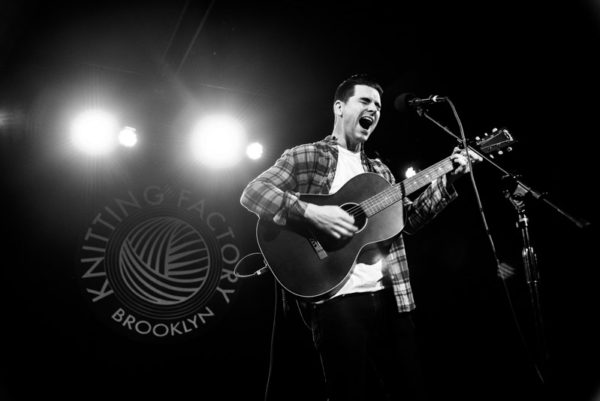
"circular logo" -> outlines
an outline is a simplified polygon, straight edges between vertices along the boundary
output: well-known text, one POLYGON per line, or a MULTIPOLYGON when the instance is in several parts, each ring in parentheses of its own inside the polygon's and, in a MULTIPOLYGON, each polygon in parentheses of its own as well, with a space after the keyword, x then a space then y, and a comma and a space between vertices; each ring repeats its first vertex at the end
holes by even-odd
POLYGON ((159 187, 149 186, 139 194, 129 191, 127 197, 116 198, 94 218, 85 235, 81 251, 80 263, 83 270, 81 279, 84 289, 94 308, 114 327, 137 338, 170 339, 186 337, 198 333, 225 311, 236 291, 237 278, 232 270, 240 257, 239 248, 234 244, 235 234, 223 213, 207 210, 204 200, 193 200, 190 191, 166 192, 159 187))

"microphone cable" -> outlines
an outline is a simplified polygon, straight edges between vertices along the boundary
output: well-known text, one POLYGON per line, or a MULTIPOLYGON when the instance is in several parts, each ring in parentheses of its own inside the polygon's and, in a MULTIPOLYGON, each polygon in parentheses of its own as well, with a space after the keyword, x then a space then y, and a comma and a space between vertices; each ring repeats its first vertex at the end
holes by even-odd
POLYGON ((274 285, 273 284, 274 292, 274 299, 273 320, 271 330, 270 342, 269 351, 269 362, 268 367, 267 378, 265 386, 264 397, 264 401, 268 401, 268 398, 270 390, 272 374, 273 370, 274 354, 274 349, 276 325, 278 312, 278 304, 279 300, 278 293, 279 288, 275 279, 273 279, 274 285))

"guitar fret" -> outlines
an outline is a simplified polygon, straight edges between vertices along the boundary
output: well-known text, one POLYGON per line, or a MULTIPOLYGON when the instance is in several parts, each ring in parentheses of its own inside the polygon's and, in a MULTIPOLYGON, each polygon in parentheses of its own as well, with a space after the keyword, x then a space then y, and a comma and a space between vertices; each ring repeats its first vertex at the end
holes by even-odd
POLYGON ((377 213, 395 203, 400 201, 406 196, 411 194, 440 177, 444 174, 452 170, 452 163, 449 157, 425 169, 413 177, 408 178, 401 182, 393 185, 386 189, 360 203, 361 208, 367 216, 371 216, 377 213))

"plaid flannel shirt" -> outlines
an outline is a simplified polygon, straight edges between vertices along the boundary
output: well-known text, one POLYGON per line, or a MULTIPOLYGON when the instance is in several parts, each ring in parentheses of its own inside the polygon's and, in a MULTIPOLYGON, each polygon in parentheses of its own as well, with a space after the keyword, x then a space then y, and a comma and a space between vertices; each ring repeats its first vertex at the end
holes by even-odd
MULTIPOLYGON (((247 185, 241 196, 241 204, 262 219, 268 219, 279 225, 285 225, 288 219, 303 219, 307 204, 299 199, 300 193, 313 194, 328 194, 335 175, 338 157, 337 141, 332 135, 313 143, 300 145, 286 150, 274 164, 247 185)), ((415 306, 413 294, 410 284, 408 266, 403 238, 403 234, 412 234, 422 227, 432 219, 451 201, 457 196, 452 186, 446 189, 444 176, 434 181, 413 201, 404 197, 404 214, 405 222, 403 230, 393 241, 384 262, 390 271, 393 288, 399 311, 404 312, 413 310, 415 306)), ((365 171, 376 173, 384 178, 391 184, 395 184, 395 179, 389 168, 378 159, 370 159, 361 151, 362 164, 365 171)))

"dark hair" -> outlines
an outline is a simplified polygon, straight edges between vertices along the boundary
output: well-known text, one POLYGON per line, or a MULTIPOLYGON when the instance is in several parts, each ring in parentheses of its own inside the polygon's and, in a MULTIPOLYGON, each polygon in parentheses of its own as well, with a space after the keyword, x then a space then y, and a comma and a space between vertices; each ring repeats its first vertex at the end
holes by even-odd
POLYGON ((363 85, 371 87, 377 90, 380 96, 384 95, 383 94, 383 90, 380 84, 378 83, 372 78, 366 74, 355 74, 346 79, 341 83, 338 86, 335 92, 334 98, 334 102, 338 100, 345 102, 352 96, 354 95, 354 87, 357 85, 363 85))

